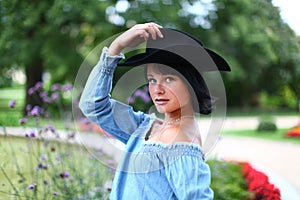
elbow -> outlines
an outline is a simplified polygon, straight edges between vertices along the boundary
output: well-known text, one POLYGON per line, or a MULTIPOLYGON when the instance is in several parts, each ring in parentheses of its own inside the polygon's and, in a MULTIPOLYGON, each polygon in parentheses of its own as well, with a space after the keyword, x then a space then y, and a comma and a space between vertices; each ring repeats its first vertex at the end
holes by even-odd
POLYGON ((81 110, 82 113, 86 116, 91 112, 90 109, 91 106, 89 102, 87 101, 82 97, 81 98, 79 102, 79 106, 78 104, 80 110, 81 110))

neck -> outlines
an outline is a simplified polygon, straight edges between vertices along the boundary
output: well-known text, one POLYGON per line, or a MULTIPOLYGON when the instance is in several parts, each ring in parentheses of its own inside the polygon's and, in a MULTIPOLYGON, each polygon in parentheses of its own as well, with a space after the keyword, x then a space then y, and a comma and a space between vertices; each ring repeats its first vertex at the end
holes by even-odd
POLYGON ((194 117, 194 112, 192 111, 188 111, 184 112, 181 108, 181 110, 170 113, 165 113, 165 121, 172 121, 176 120, 178 121, 179 119, 189 117, 189 118, 194 117))
POLYGON ((189 118, 194 119, 194 115, 183 115, 185 116, 181 116, 174 118, 175 117, 171 118, 166 119, 165 117, 164 124, 167 125, 171 125, 176 124, 181 122, 181 120, 185 118, 189 118))

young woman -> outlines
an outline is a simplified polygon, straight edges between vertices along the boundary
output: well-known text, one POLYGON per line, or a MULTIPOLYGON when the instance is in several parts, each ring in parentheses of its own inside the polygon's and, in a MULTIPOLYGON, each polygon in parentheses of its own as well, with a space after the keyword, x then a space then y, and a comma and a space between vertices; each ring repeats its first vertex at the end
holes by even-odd
MULTIPOLYGON (((189 200, 194 199, 213 199, 213 192, 210 187, 210 169, 206 162, 201 148, 202 144, 200 133, 194 116, 195 112, 207 114, 211 113, 211 99, 206 85, 199 72, 188 62, 179 55, 169 50, 173 40, 171 39, 173 30, 167 30, 154 23, 145 23, 134 26, 115 39, 108 48, 104 48, 100 60, 91 72, 80 100, 80 108, 86 116, 116 138, 126 144, 124 156, 115 175, 110 198, 120 200, 125 199, 156 200, 183 199, 189 200), (159 119, 154 116, 138 111, 134 111, 131 107, 110 98, 110 92, 112 88, 112 80, 114 69, 119 65, 135 66, 146 63, 146 76, 149 86, 149 93, 158 112, 164 114, 164 119, 159 119), (146 53, 129 58, 124 64, 118 62, 125 56, 120 52, 127 47, 134 47, 146 41, 149 47, 151 42, 163 43, 162 41, 169 43, 167 49, 157 48, 147 48, 146 53)), ((218 57, 219 60, 227 70, 231 70, 225 61, 218 57)))

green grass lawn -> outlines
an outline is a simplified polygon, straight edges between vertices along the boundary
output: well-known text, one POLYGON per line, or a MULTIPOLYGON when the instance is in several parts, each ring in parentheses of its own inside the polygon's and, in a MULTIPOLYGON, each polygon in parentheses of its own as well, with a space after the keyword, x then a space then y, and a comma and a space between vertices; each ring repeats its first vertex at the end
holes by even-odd
POLYGON ((227 131, 223 131, 222 134, 226 136, 227 135, 236 136, 249 137, 263 139, 273 140, 283 142, 290 142, 299 143, 300 145, 300 138, 290 137, 285 137, 285 133, 289 130, 287 129, 278 129, 275 131, 266 131, 248 130, 239 130, 227 131))

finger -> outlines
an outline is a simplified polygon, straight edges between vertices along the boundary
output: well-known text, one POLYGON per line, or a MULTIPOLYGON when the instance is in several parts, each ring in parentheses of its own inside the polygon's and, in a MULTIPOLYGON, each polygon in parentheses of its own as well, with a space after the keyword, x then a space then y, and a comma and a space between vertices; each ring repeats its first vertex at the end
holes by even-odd
POLYGON ((163 35, 159 28, 160 27, 154 26, 153 28, 156 33, 156 35, 157 35, 161 38, 163 38, 163 35))
POLYGON ((147 30, 151 36, 153 40, 156 40, 156 35, 157 37, 156 32, 153 26, 150 25, 147 30))
POLYGON ((155 23, 150 22, 152 23, 147 23, 146 26, 147 26, 147 30, 151 35, 154 40, 155 40, 157 35, 161 38, 163 37, 163 36, 160 30, 158 29, 163 27, 155 23))
POLYGON ((149 37, 149 33, 147 31, 143 31, 139 34, 140 38, 143 38, 145 42, 146 41, 147 41, 149 37))
POLYGON ((146 23, 154 27, 163 28, 162 26, 153 22, 149 22, 151 23, 146 23))

